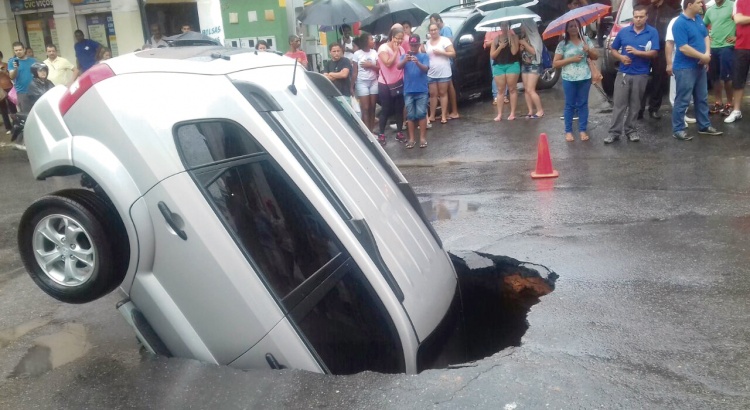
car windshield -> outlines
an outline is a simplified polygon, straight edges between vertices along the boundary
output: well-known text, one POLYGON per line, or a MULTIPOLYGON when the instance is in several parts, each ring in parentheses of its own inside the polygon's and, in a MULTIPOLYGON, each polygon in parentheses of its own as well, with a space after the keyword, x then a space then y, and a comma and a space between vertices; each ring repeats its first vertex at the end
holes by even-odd
POLYGON ((632 22, 633 16, 633 5, 631 1, 625 1, 620 12, 619 20, 619 24, 628 24, 632 22))
MULTIPOLYGON (((445 16, 443 19, 445 25, 451 28, 454 35, 459 31, 466 20, 466 17, 458 17, 445 16)), ((429 18, 426 18, 419 27, 412 32, 419 35, 423 42, 428 39, 428 34, 429 18)))

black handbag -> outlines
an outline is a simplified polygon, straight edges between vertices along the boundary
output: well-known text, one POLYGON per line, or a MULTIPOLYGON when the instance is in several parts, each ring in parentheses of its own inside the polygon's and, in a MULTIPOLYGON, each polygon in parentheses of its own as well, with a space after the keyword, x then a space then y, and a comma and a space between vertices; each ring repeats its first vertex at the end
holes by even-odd
MULTIPOLYGON (((404 89, 404 85, 403 80, 399 80, 396 84, 391 85, 386 82, 386 84, 389 88, 390 96, 393 97, 401 96, 403 93, 404 89)), ((385 80, 385 75, 384 78, 385 80)))

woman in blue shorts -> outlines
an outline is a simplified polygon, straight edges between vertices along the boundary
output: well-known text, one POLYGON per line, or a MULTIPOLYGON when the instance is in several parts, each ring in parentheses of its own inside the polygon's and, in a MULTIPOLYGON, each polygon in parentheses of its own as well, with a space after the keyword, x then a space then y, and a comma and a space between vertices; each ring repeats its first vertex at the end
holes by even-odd
MULTIPOLYGON (((492 43, 490 53, 490 58, 493 62, 492 69, 495 81, 499 90, 504 90, 507 84, 509 90, 510 110, 510 114, 506 119, 514 121, 517 102, 517 90, 516 85, 521 72, 520 63, 520 49, 518 36, 511 30, 507 22, 501 24, 501 34, 496 37, 492 43)), ((498 102, 497 106, 498 114, 493 121, 501 121, 503 109, 505 104, 498 102)))
POLYGON ((452 80, 451 59, 456 56, 454 48, 450 40, 446 37, 441 36, 439 26, 433 23, 429 25, 429 38, 425 45, 425 50, 429 58, 429 70, 427 74, 428 78, 429 90, 430 112, 429 121, 435 121, 435 117, 438 99, 439 99, 441 108, 441 123, 445 124, 448 120, 449 107, 448 95, 449 85, 452 80))
POLYGON ((374 40, 371 34, 362 31, 362 34, 354 40, 359 49, 352 55, 352 63, 353 69, 352 82, 354 85, 355 96, 359 99, 362 119, 369 131, 375 127, 375 111, 378 93, 378 76, 379 72, 378 59, 378 54, 373 48, 374 44, 374 40))
POLYGON ((528 111, 526 118, 533 119, 539 118, 543 116, 544 112, 540 98, 536 91, 537 84, 541 70, 541 60, 544 45, 536 24, 532 19, 526 19, 521 22, 523 37, 519 40, 521 51, 521 57, 522 79, 524 87, 524 96, 528 111), (536 106, 536 112, 533 111, 536 106))

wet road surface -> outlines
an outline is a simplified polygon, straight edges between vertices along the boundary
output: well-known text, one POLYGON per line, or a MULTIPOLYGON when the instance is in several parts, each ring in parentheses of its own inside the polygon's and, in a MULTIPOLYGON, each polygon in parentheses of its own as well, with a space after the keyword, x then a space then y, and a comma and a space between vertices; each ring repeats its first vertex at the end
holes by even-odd
MULTIPOLYGON (((606 147, 601 141, 609 125, 610 115, 591 113, 589 142, 565 142, 562 133, 560 88, 542 93, 546 114, 543 119, 493 123, 494 108, 487 102, 464 106, 460 120, 434 125, 428 136, 429 148, 407 150, 391 138, 386 149, 418 193, 447 249, 460 255, 474 250, 547 265, 560 275, 554 291, 531 308, 522 344, 475 363, 408 376, 367 373, 339 378, 296 371, 242 371, 181 359, 152 358, 139 353, 134 335, 113 307, 120 298, 116 293, 86 305, 63 305, 41 293, 23 271, 15 249, 16 224, 25 206, 44 193, 78 184, 75 178, 33 182, 22 153, 0 147, 0 222, 0 408, 304 408, 324 406, 338 408, 628 408, 746 408, 750 406, 750 301, 749 235, 750 224, 750 173, 748 123, 726 125, 715 119, 713 125, 727 133, 720 137, 698 137, 687 143, 672 139, 668 120, 642 122, 640 143, 619 142, 606 147), (561 176, 555 180, 532 181, 538 133, 548 132, 553 163, 561 176)), ((592 91, 591 107, 602 105, 592 91)))

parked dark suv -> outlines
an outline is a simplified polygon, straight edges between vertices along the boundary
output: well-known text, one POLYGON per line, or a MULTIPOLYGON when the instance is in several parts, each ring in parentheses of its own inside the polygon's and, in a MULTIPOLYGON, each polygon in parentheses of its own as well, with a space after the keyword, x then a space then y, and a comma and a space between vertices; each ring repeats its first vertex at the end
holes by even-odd
MULTIPOLYGON (((487 12, 510 5, 517 4, 517 2, 490 0, 489 1, 469 3, 451 7, 439 13, 446 25, 452 29, 454 35, 452 39, 457 55, 452 64, 452 73, 454 86, 459 100, 464 100, 480 95, 488 95, 491 91, 491 83, 492 79, 489 58, 489 50, 483 47, 485 32, 479 31, 475 29, 487 12)), ((540 31, 544 30, 547 24, 567 11, 566 0, 546 0, 528 8, 541 17, 540 31)), ((539 80, 537 89, 547 89, 553 87, 560 77, 560 70, 550 69, 545 70, 539 80)), ((427 39, 429 18, 426 19, 415 32, 423 39, 427 39)), ((545 45, 553 54, 559 40, 557 37, 544 41, 545 45)))

